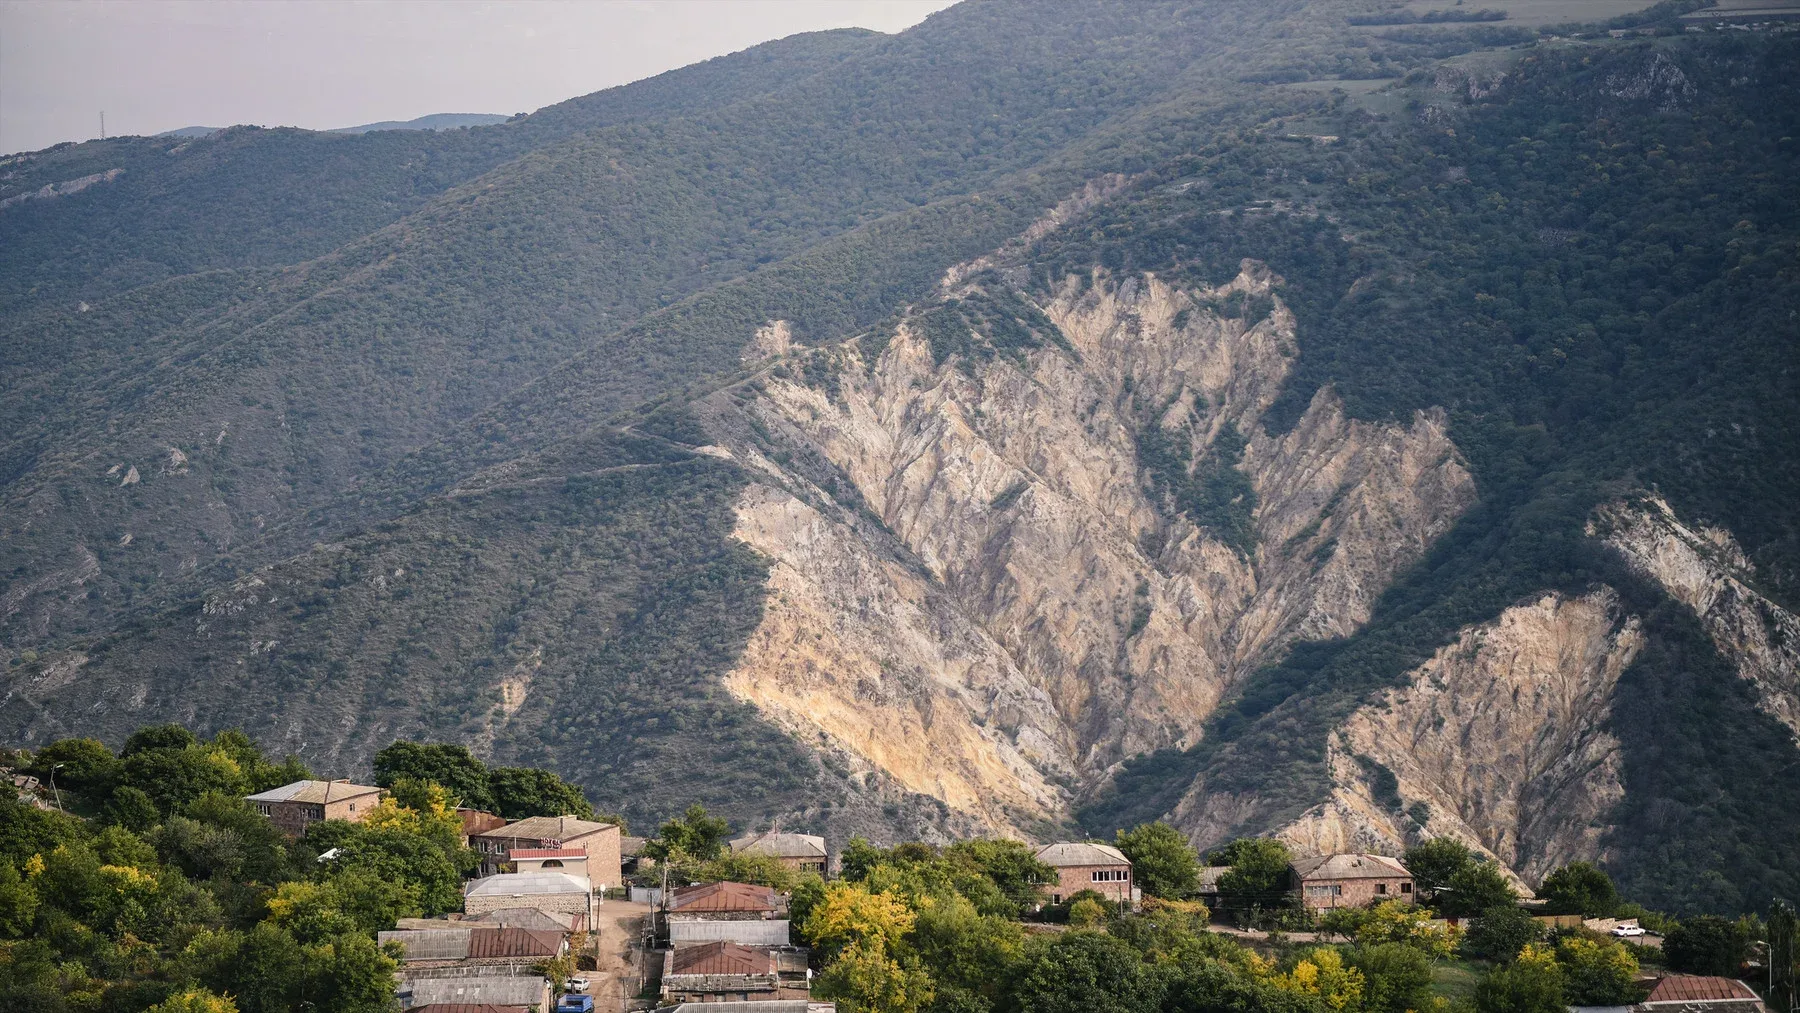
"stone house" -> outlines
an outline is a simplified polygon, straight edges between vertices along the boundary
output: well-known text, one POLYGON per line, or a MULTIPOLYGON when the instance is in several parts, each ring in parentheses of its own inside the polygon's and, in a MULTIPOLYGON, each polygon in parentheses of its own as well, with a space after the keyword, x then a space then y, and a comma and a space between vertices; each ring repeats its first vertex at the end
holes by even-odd
POLYGON ((703 1003, 742 1002, 807 997, 806 989, 783 988, 778 954, 771 950, 720 941, 673 949, 665 952, 660 996, 664 1003, 703 1003))
POLYGON ((1314 911, 1351 907, 1364 907, 1388 900, 1414 901, 1413 879, 1402 864, 1395 858, 1369 854, 1338 854, 1297 859, 1290 863, 1291 885, 1306 908, 1314 911))
POLYGON ((1050 904, 1060 904, 1083 890, 1091 890, 1114 902, 1133 903, 1138 897, 1129 860, 1116 847, 1094 842, 1066 842, 1042 846, 1036 853, 1037 860, 1056 869, 1058 879, 1039 888, 1050 904))
POLYGON ((621 885, 621 833, 616 824, 584 820, 570 816, 531 817, 469 834, 469 846, 481 855, 480 875, 489 876, 505 871, 510 852, 527 850, 578 849, 587 853, 586 874, 599 890, 621 885))
POLYGON ((593 924, 593 892, 588 878, 551 870, 525 873, 502 873, 472 881, 465 887, 464 912, 472 916, 504 909, 525 908, 582 916, 581 928, 593 924))
POLYGON ((791 833, 769 832, 770 833, 748 835, 729 842, 732 853, 772 857, 784 866, 797 871, 818 873, 823 876, 828 869, 829 857, 825 841, 821 836, 791 833))
POLYGON ((292 836, 301 836, 312 823, 330 819, 359 822, 375 808, 386 790, 378 787, 353 784, 346 779, 329 781, 303 780, 249 796, 245 798, 277 827, 292 836))

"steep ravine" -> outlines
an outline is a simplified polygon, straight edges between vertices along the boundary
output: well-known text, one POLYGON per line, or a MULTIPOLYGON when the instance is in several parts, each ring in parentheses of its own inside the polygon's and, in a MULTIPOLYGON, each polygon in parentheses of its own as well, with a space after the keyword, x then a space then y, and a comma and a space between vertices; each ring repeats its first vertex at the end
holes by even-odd
MULTIPOLYGON (((1259 425, 1295 355, 1294 323, 1268 270, 1251 262, 1218 290, 1179 290, 1152 276, 1070 278, 1041 307, 1039 342, 984 354, 993 335, 976 330, 964 352, 935 356, 924 307, 888 336, 795 353, 756 383, 709 397, 699 410, 719 449, 765 476, 739 498, 737 536, 774 559, 767 612, 726 685, 798 737, 849 754, 996 829, 1018 830, 1066 820, 1072 800, 1128 754, 1192 743, 1224 693, 1295 637, 1343 636, 1366 621, 1373 598, 1474 500, 1473 484, 1437 413, 1417 413, 1406 426, 1353 422, 1326 388, 1291 432, 1271 436, 1259 425), (1255 495, 1249 553, 1182 515, 1147 472, 1139 450, 1151 426, 1187 450, 1195 471, 1230 467, 1231 433, 1244 434, 1240 467, 1255 495)), ((992 273, 969 283, 952 274, 944 295, 977 302, 1002 285, 992 273)))

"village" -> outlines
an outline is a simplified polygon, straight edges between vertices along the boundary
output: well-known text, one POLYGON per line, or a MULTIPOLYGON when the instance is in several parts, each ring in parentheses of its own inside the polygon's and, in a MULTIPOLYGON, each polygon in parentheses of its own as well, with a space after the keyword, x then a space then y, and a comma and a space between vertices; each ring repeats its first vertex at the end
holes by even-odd
MULTIPOLYGON (((574 1013, 657 1008, 679 1011, 726 1003, 732 1013, 836 1013, 837 1004, 812 994, 818 963, 797 935, 788 893, 763 883, 689 879, 655 856, 670 854, 666 842, 626 835, 619 824, 564 815, 507 820, 488 812, 459 807, 463 844, 480 856, 480 866, 464 885, 462 910, 431 918, 404 918, 378 936, 381 946, 400 961, 395 991, 402 1008, 427 1013, 574 1013)), ((1244 941, 1303 942, 1353 932, 1358 920, 1382 905, 1409 910, 1420 889, 1412 872, 1396 857, 1373 854, 1297 855, 1287 862, 1276 891, 1233 898, 1230 865, 1199 867, 1192 900, 1171 903, 1147 896, 1129 859, 1119 847, 1096 841, 1061 841, 1031 848, 1042 870, 1026 932, 1064 933, 1087 912, 1141 912, 1152 904, 1213 913, 1212 929, 1244 941)), ((299 838, 320 821, 358 822, 377 810, 387 789, 340 780, 307 779, 247 796, 246 801, 283 832, 299 838)), ((1741 980, 1720 976, 1663 973, 1643 979, 1644 1000, 1628 1007, 1567 1007, 1578 1013, 1633 1010, 1639 1013, 1768 1013, 1758 995, 1741 980)), ((815 882, 843 875, 845 859, 822 836, 773 830, 719 841, 719 851, 749 868, 778 869, 815 882)), ((1641 945, 1662 945, 1637 919, 1537 913, 1527 898, 1520 906, 1544 926, 1583 929, 1641 945)), ((1453 934, 1455 917, 1437 923, 1453 934)))

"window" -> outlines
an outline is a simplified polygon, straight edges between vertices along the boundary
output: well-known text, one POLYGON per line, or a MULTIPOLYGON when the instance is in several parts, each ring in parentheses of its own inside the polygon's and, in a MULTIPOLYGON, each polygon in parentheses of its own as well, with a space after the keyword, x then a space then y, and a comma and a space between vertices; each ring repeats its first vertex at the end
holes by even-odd
POLYGON ((1113 870, 1097 870, 1093 872, 1091 878, 1093 882, 1123 882, 1129 878, 1129 870, 1111 869, 1113 870))
POLYGON ((356 803, 351 801, 348 805, 348 809, 351 813, 356 811, 356 803))
POLYGON ((549 859, 542 862, 541 868, 564 868, 564 863, 559 859, 549 859))
POLYGON ((1376 883, 1376 893, 1379 895, 1385 895, 1388 891, 1387 883, 1376 883))
POLYGON ((1310 898, 1334 898, 1342 896, 1342 886, 1338 884, 1325 884, 1323 885, 1310 885, 1305 887, 1306 896, 1310 898))
POLYGON ((1402 882, 1400 885, 1400 892, 1403 894, 1410 894, 1414 885, 1410 882, 1402 882))

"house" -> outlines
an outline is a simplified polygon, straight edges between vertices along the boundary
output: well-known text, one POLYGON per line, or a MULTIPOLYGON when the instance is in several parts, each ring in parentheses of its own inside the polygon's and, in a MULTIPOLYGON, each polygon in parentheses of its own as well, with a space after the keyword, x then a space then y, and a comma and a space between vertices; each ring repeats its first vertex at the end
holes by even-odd
POLYGON ((502 909, 524 908, 582 916, 584 926, 594 924, 593 893, 589 879, 555 871, 539 871, 527 873, 502 873, 472 881, 465 888, 464 910, 467 916, 477 916, 502 909))
POLYGON ((472 966, 503 965, 523 973, 539 962, 561 956, 568 948, 567 933, 563 931, 508 927, 464 926, 448 923, 442 928, 380 931, 378 938, 382 945, 396 943, 403 951, 402 962, 407 965, 445 965, 472 966))
MULTIPOLYGON (((755 1000, 734 1003, 730 1008, 730 1013, 836 1013, 836 1002, 804 999, 785 999, 781 1000, 755 1000)), ((659 1013, 710 1013, 699 1003, 686 1002, 675 1006, 663 1008, 659 1013)))
POLYGON ((1644 1013, 1767 1013, 1767 1009, 1757 995, 1742 981, 1721 977, 1674 974, 1658 979, 1645 1000, 1633 1008, 1644 1013))
POLYGON ((488 1003, 434 1003, 411 1007, 407 1013, 528 1013, 531 1007, 524 1005, 503 1005, 488 1003))
POLYGON ((621 846, 621 862, 622 874, 631 875, 655 865, 655 860, 644 854, 644 849, 648 842, 648 838, 628 836, 622 836, 620 840, 621 846))
POLYGON ((379 787, 354 784, 346 779, 329 781, 303 780, 245 797, 276 826, 292 836, 301 836, 312 823, 330 819, 359 822, 374 810, 385 790, 379 787))
POLYGON ((777 956, 773 951, 720 941, 673 949, 665 952, 660 996, 663 1002, 688 1002, 697 1003, 742 1002, 761 999, 806 998, 804 989, 796 996, 783 996, 777 956))
POLYGON ((403 967, 398 973, 397 995, 403 1008, 409 1011, 436 1005, 517 1007, 549 1009, 553 1002, 550 984, 540 973, 507 973, 505 968, 480 967, 407 969, 403 967))
POLYGON ((1111 901, 1129 903, 1137 899, 1130 862, 1118 849, 1108 845, 1090 842, 1065 842, 1042 846, 1036 853, 1037 860, 1056 869, 1058 879, 1039 888, 1052 904, 1059 904, 1083 890, 1093 890, 1111 901))
POLYGON ((1216 907, 1218 900, 1221 895, 1220 882, 1232 869, 1228 866, 1202 866, 1198 873, 1197 894, 1203 902, 1216 907))
POLYGON ((790 923, 785 916, 785 903, 775 891, 766 886, 729 882, 717 882, 684 887, 672 891, 664 916, 667 935, 672 946, 720 942, 763 947, 785 947, 791 943, 790 923))
POLYGON ((1313 910, 1368 906, 1388 899, 1413 900, 1413 879, 1397 858, 1369 854, 1338 854, 1297 859, 1290 864, 1291 881, 1306 908, 1313 910))
POLYGON ((502 872, 508 853, 519 850, 552 849, 579 849, 587 853, 586 874, 601 889, 621 885, 621 833, 616 824, 584 820, 571 816, 538 816, 510 822, 503 826, 470 834, 468 845, 482 856, 479 874, 489 876, 502 872))
POLYGON ((472 836, 505 826, 507 821, 502 817, 485 811, 458 806, 455 811, 461 825, 461 834, 463 846, 469 846, 469 841, 472 836))
POLYGON ((508 861, 516 872, 560 871, 574 876, 587 877, 587 852, 578 848, 547 848, 543 849, 518 849, 508 853, 508 861))
POLYGON ((828 864, 828 853, 824 839, 820 836, 790 833, 770 832, 745 836, 728 842, 733 854, 757 855, 771 857, 784 866, 797 871, 825 874, 828 864))

